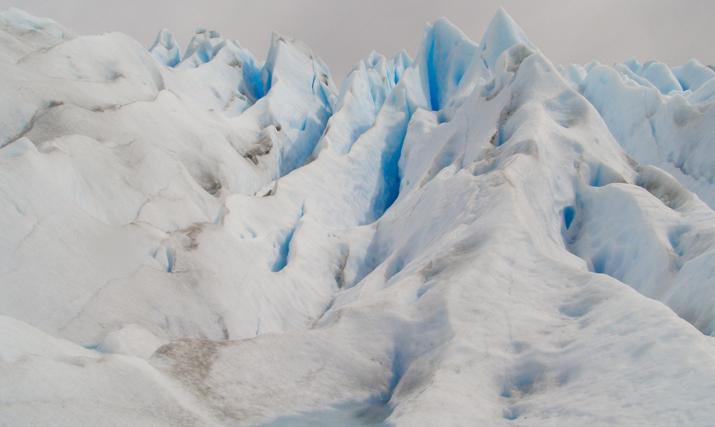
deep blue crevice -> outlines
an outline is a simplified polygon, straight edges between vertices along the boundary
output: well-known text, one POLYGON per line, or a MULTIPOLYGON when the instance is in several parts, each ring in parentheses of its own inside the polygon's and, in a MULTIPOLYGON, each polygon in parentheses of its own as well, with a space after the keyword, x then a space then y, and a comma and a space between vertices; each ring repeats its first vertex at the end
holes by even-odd
POLYGON ((606 271, 607 258, 606 254, 602 253, 598 253, 591 261, 592 269, 593 273, 608 274, 606 271))
POLYGON ((282 270, 287 266, 290 253, 290 247, 293 240, 294 235, 299 223, 302 218, 304 214, 304 210, 302 206, 298 216, 298 218, 295 223, 287 233, 281 242, 278 249, 278 255, 271 268, 271 272, 278 272, 282 270))
POLYGON ((578 256, 571 247, 579 237, 581 226, 580 222, 581 220, 576 217, 580 214, 576 208, 582 206, 579 195, 576 196, 575 204, 564 207, 561 213, 562 219, 562 227, 561 232, 564 243, 567 249, 578 256))
POLYGON ((271 269, 272 272, 278 272, 284 269, 287 265, 290 247, 291 242, 293 238, 295 232, 295 228, 291 228, 288 232, 283 240, 280 245, 278 255, 271 269))
POLYGON ((434 32, 429 33, 428 47, 425 51, 425 66, 427 74, 427 81, 430 98, 430 106, 431 110, 436 111, 440 110, 439 85, 437 75, 437 70, 435 69, 434 56, 435 45, 436 43, 434 32))
POLYGON ((399 169, 398 162, 400 157, 402 146, 401 142, 398 147, 390 152, 385 154, 382 159, 383 171, 383 179, 385 184, 384 191, 384 207, 382 208, 382 212, 386 211, 394 202, 398 198, 401 179, 399 169))
POLYGON ((243 58, 243 64, 242 68, 243 72, 243 80, 246 87, 251 96, 256 100, 264 97, 270 87, 270 82, 265 83, 265 85, 261 75, 261 68, 259 68, 251 58, 243 58))
POLYGON ((493 140, 492 142, 495 147, 498 147, 503 145, 508 141, 511 136, 510 134, 509 136, 502 125, 498 126, 493 136, 493 140))
POLYGON ((399 195, 401 180, 401 176, 399 168, 399 159, 400 159, 409 121, 409 116, 406 114, 405 122, 402 126, 393 136, 396 141, 388 141, 387 147, 382 153, 380 162, 382 175, 381 184, 377 197, 374 199, 372 207, 372 220, 376 220, 384 214, 395 201, 399 195))
POLYGON ((210 50, 209 52, 203 45, 197 50, 197 55, 201 63, 207 63, 212 59, 211 54, 210 50))
POLYGON ((170 59, 168 61, 166 65, 169 67, 174 68, 181 62, 181 59, 179 55, 175 55, 170 59))
POLYGON ((262 87, 264 91, 264 94, 267 94, 270 90, 272 86, 273 75, 273 71, 269 64, 266 64, 263 69, 262 73, 264 74, 262 77, 262 87))
POLYGON ((569 230, 574 219, 575 215, 575 208, 572 206, 567 206, 563 211, 563 218, 566 231, 567 230, 569 230))
POLYGON ((604 185, 603 182, 604 182, 603 177, 602 169, 599 165, 599 167, 596 167, 596 171, 591 180, 590 185, 596 187, 600 187, 604 185))
POLYGON ((300 122, 294 125, 295 130, 300 132, 293 142, 282 147, 280 163, 280 175, 283 176, 303 165, 310 157, 313 153, 317 144, 324 133, 329 120, 331 116, 331 112, 327 109, 320 109, 314 117, 307 116, 300 122))
POLYGON ((668 234, 668 239, 673 251, 677 257, 675 263, 678 269, 682 268, 683 262, 682 258, 686 255, 686 247, 684 247, 682 240, 684 235, 690 231, 690 228, 687 226, 679 226, 671 230, 668 234))
POLYGON ((596 165, 591 165, 590 169, 592 172, 589 184, 594 187, 602 187, 612 183, 625 182, 625 180, 617 173, 610 168, 601 164, 596 165))
POLYGON ((313 79, 311 86, 314 94, 317 95, 323 105, 324 109, 332 116, 333 110, 332 112, 333 107, 330 101, 329 97, 323 84, 316 74, 314 74, 313 79))
POLYGON ((393 355, 391 368, 392 376, 387 391, 383 393, 381 401, 386 404, 388 404, 392 397, 395 391, 405 372, 405 364, 402 355, 399 351, 395 351, 394 355, 393 355))

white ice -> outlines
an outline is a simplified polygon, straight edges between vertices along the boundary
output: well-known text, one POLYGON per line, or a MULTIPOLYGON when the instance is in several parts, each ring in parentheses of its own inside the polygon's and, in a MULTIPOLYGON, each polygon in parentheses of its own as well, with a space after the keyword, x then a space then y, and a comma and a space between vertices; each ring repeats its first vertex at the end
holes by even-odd
POLYGON ((388 59, 375 51, 357 64, 338 89, 326 65, 305 44, 274 34, 264 64, 239 44, 200 28, 183 53, 171 33, 163 29, 149 50, 119 32, 81 37, 50 21, 10 9, 0 17, 0 211, 0 425, 163 425, 374 426, 495 425, 712 425, 715 378, 715 186, 714 71, 694 60, 674 69, 658 62, 554 67, 503 9, 498 11, 478 44, 443 17, 428 25, 414 61, 404 51, 388 59))

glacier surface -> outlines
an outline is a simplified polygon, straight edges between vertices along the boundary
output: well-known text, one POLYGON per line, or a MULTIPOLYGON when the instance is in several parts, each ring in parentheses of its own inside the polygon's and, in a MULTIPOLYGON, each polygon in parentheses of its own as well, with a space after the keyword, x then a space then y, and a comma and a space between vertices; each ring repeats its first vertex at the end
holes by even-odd
POLYGON ((122 33, 78 36, 54 21, 11 9, 0 14, 0 226, 0 425, 204 426, 667 425, 711 426, 715 417, 715 211, 715 70, 695 60, 674 68, 659 62, 554 66, 503 9, 498 11, 478 43, 443 18, 427 26, 415 59, 403 51, 390 58, 374 52, 357 64, 338 88, 324 62, 302 43, 275 33, 263 63, 235 41, 199 28, 183 52, 171 32, 162 29, 148 49, 122 33))

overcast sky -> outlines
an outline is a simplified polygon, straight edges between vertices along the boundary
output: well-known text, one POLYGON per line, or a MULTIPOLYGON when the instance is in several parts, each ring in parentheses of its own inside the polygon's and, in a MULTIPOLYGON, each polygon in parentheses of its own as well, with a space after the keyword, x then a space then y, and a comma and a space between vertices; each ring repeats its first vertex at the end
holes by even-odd
POLYGON ((477 42, 493 14, 501 4, 524 29, 532 41, 555 63, 584 63, 594 59, 608 64, 634 57, 643 60, 656 58, 674 65, 694 57, 707 64, 715 63, 715 50, 712 46, 715 39, 715 0, 391 0, 40 0, 0 0, 0 9, 15 6, 37 15, 50 17, 82 35, 121 30, 148 46, 152 42, 157 31, 164 27, 174 32, 183 48, 197 26, 213 29, 247 47, 260 59, 264 59, 272 30, 302 40, 327 62, 337 81, 361 58, 365 57, 372 49, 390 55, 405 47, 412 55, 419 44, 425 23, 444 15, 477 42))

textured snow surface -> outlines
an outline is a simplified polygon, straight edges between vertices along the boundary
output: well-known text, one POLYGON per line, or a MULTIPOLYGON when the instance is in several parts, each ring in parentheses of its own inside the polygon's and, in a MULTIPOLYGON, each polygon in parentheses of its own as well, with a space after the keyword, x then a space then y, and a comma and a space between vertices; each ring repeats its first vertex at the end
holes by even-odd
POLYGON ((499 10, 477 44, 443 18, 427 27, 417 56, 369 54, 337 88, 326 65, 306 46, 276 33, 264 61, 214 31, 199 29, 183 52, 169 30, 162 30, 149 50, 121 33, 79 37, 56 23, 14 9, 0 13, 0 226, 0 425, 233 426, 712 425, 715 418, 715 212, 715 71, 694 60, 673 69, 659 62, 555 67, 503 10, 499 10))

